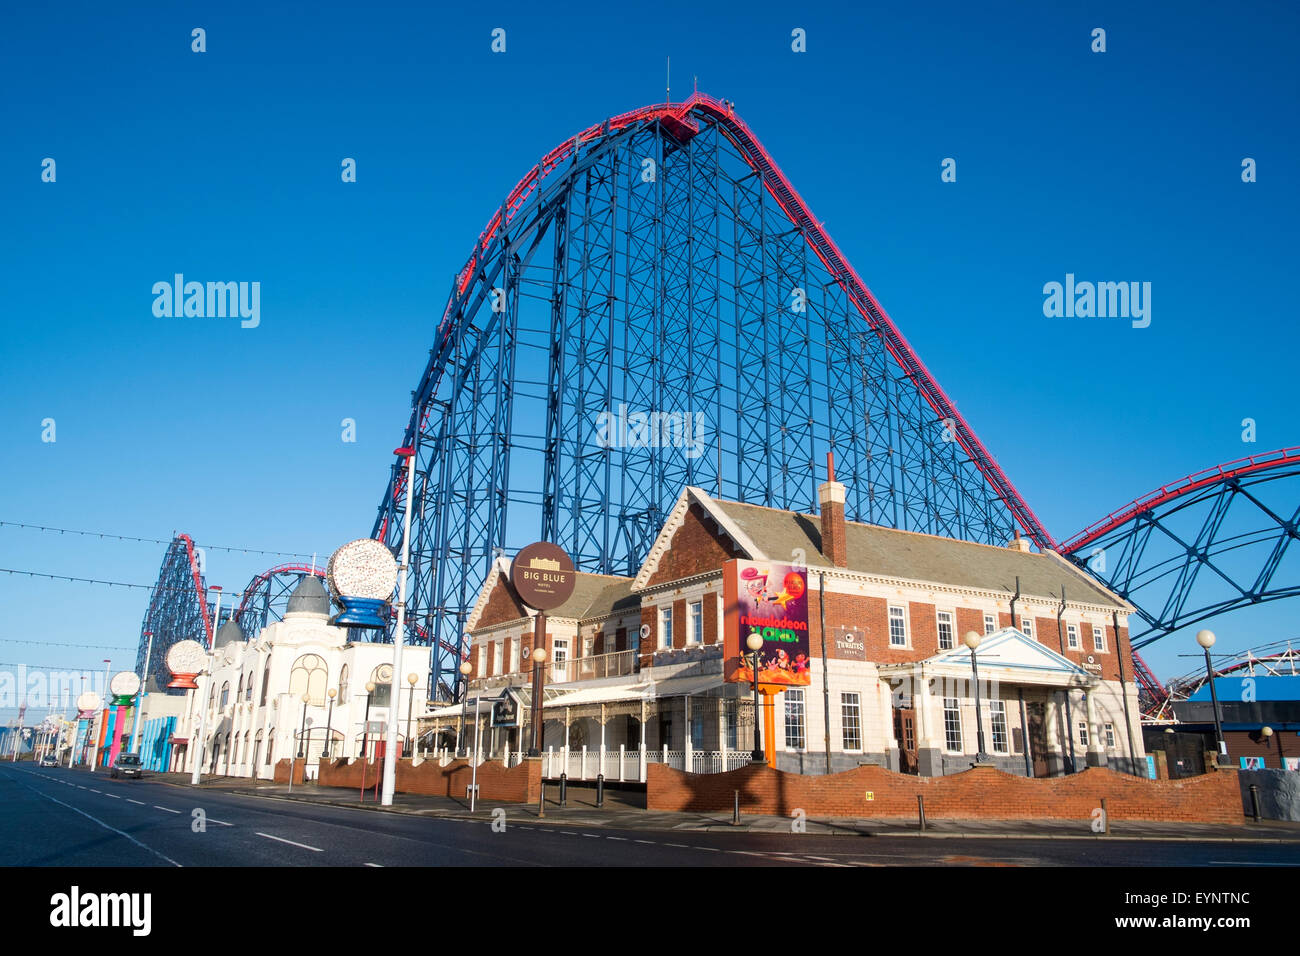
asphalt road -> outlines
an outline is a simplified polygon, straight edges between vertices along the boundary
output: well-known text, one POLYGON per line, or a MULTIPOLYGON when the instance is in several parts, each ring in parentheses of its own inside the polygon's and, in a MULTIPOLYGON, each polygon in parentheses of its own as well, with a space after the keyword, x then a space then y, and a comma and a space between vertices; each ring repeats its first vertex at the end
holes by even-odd
POLYGON ((0 763, 0 864, 11 866, 619 866, 834 866, 945 865, 1300 866, 1300 845, 1092 840, 943 839, 615 829, 505 821, 504 832, 496 832, 488 822, 451 820, 335 807, 183 787, 142 780, 112 780, 108 774, 0 763))

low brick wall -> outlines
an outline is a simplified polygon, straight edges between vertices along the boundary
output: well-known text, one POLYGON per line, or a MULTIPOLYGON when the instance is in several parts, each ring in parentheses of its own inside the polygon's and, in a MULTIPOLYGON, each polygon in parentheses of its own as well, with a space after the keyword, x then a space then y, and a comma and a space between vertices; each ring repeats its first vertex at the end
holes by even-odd
POLYGON ((1105 796, 1110 819, 1241 824, 1244 820, 1236 770, 1219 770, 1194 778, 1152 781, 1096 767, 1064 777, 1028 778, 1009 774, 987 766, 944 777, 922 777, 900 774, 878 766, 864 766, 842 773, 815 776, 786 773, 761 765, 718 774, 690 774, 653 763, 647 766, 647 810, 731 813, 734 791, 740 790, 741 812, 787 816, 799 808, 810 816, 849 817, 917 817, 917 795, 923 796, 927 816, 934 819, 1029 819, 1050 818, 1088 820, 1105 796))
MULTIPOLYGON (((455 760, 444 767, 435 759, 424 760, 416 767, 410 759, 400 759, 396 766, 395 787, 397 792, 437 796, 448 796, 464 799, 474 771, 466 760, 455 760)), ((541 782, 541 759, 525 759, 523 764, 507 769, 494 761, 479 764, 477 778, 480 799, 512 803, 535 803, 539 799, 541 782)), ((323 786, 350 788, 359 792, 363 782, 372 789, 382 769, 382 761, 364 762, 357 760, 338 759, 320 762, 318 783, 323 786)))
MULTIPOLYGON (((291 761, 287 759, 280 759, 274 767, 274 782, 284 784, 289 782, 290 765, 291 761)), ((293 785, 303 784, 306 767, 306 759, 293 760, 293 785)))

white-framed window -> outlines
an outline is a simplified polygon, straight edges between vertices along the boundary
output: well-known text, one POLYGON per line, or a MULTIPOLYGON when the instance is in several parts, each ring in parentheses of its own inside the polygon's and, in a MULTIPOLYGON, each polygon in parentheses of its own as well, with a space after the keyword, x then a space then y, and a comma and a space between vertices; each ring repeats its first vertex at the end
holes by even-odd
POLYGON ((986 636, 995 633, 997 629, 996 615, 991 613, 986 613, 983 615, 984 625, 984 633, 986 636))
POLYGON ((660 649, 670 649, 673 645, 673 617, 671 605, 659 609, 659 643, 660 649))
POLYGON ((1097 625, 1092 625, 1092 631, 1094 650, 1098 652, 1105 652, 1106 648, 1105 635, 1104 628, 1097 625))
POLYGON ((504 662, 504 643, 500 641, 494 643, 493 652, 493 675, 501 675, 504 662))
POLYGON ((793 688, 785 692, 785 738, 786 750, 804 751, 806 745, 805 730, 805 701, 803 689, 793 688))
POLYGON ((317 654, 305 654, 296 659, 291 670, 289 691, 295 701, 300 701, 305 694, 309 697, 311 706, 324 706, 326 698, 328 671, 326 661, 317 654))
POLYGON ((890 647, 907 647, 906 612, 902 606, 889 606, 888 611, 890 647))
POLYGON ((940 650, 949 650, 955 648, 955 634, 953 618, 953 613, 949 611, 937 611, 937 624, 938 646, 940 650))
POLYGON ((738 709, 736 700, 725 701, 722 717, 727 748, 732 751, 738 750, 738 709))
POLYGON ((554 667, 555 680, 560 681, 568 678, 566 665, 569 658, 569 642, 567 638, 554 638, 552 644, 552 651, 551 656, 554 667))
POLYGON ((963 748, 959 702, 958 698, 944 698, 943 702, 944 714, 945 748, 949 753, 961 753, 963 748))
POLYGON ((1067 647, 1072 650, 1078 650, 1080 646, 1078 628, 1076 624, 1067 624, 1066 628, 1067 636, 1067 647))
POLYGON ((705 726, 704 713, 696 711, 691 714, 691 723, 690 728, 692 748, 696 750, 704 750, 704 734, 705 726))
POLYGON ((486 675, 486 665, 487 661, 486 654, 486 645, 481 643, 477 649, 477 658, 475 672, 478 677, 482 677, 486 675))
POLYGON ((687 638, 689 644, 701 644, 703 640, 703 629, 702 602, 687 603, 687 638))
POLYGON ((1106 748, 1112 751, 1116 746, 1116 740, 1114 726, 1112 723, 1104 723, 1104 736, 1106 748))
POLYGON ((594 656, 594 652, 595 640, 594 636, 588 636, 583 639, 582 650, 582 657, 587 658, 594 656))
POLYGON ((1080 720, 1077 725, 1078 744, 1085 747, 1088 745, 1088 726, 1086 720, 1080 720))
POLYGON ((1006 712, 1005 701, 998 699, 989 701, 991 728, 991 740, 993 752, 997 754, 1009 754, 1009 733, 1006 712))
POLYGON ((843 751, 860 751, 862 747, 860 694, 853 692, 843 692, 841 696, 842 728, 842 737, 843 751))
POLYGON ((509 670, 512 673, 520 671, 520 658, 521 640, 517 638, 510 640, 509 670))
POLYGON ((1028 637, 1032 638, 1034 637, 1033 624, 1032 618, 1022 617, 1020 631, 1028 637))

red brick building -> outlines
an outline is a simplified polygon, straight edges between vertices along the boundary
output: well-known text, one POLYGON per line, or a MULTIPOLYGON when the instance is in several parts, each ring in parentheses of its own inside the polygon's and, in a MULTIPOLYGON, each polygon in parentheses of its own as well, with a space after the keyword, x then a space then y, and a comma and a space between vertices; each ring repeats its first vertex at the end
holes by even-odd
MULTIPOLYGON (((988 761, 1009 772, 1039 776, 1058 774, 1070 763, 1134 769, 1145 763, 1126 621, 1132 607, 1054 553, 1033 553, 1024 539, 999 547, 845 521, 843 485, 831 480, 820 487, 820 516, 717 500, 699 488, 685 488, 635 578, 581 574, 572 599, 548 615, 544 746, 571 776, 644 779, 647 760, 704 772, 743 765, 754 743, 750 685, 725 681, 723 569, 732 560, 806 566, 811 682, 775 698, 775 766, 818 774, 825 770, 828 735, 832 771, 869 763, 928 776, 968 769, 979 748, 971 657, 962 635, 979 634, 980 712, 988 761)), ((488 578, 466 626, 472 643, 469 703, 437 712, 431 725, 458 734, 462 750, 474 746, 474 698, 482 698, 478 739, 487 756, 507 762, 526 745, 519 727, 493 726, 486 701, 511 695, 521 722, 527 723, 534 620, 509 584, 509 561, 502 559, 488 578)))

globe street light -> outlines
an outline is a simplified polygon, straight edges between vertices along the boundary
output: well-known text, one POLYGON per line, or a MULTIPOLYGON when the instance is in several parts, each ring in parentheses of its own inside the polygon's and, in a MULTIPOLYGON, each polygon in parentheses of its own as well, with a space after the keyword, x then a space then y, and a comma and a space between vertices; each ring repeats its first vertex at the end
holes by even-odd
POLYGON ((368 681, 365 686, 367 693, 367 700, 365 712, 365 719, 363 723, 363 741, 361 757, 362 761, 367 760, 369 715, 372 697, 374 691, 376 687, 375 681, 368 681))
POLYGON ((415 686, 418 682, 418 675, 414 672, 407 674, 407 681, 410 686, 410 693, 408 699, 408 713, 406 743, 411 752, 414 757, 414 750, 411 735, 411 723, 413 703, 415 691, 415 686))
POLYGON ((1218 766, 1227 766, 1229 762, 1226 745, 1223 736, 1218 699, 1213 674, 1213 669, 1210 654, 1210 648, 1216 643, 1216 637, 1212 631, 1206 629, 1199 631, 1196 635, 1196 641, 1203 649, 1206 665, 1207 681, 1209 685, 1212 701, 1218 751, 1216 762, 1218 766))
POLYGON ((764 762, 764 754, 762 749, 759 728, 760 711, 759 694, 759 655, 764 643, 762 636, 758 631, 752 631, 746 640, 746 646, 750 652, 750 661, 753 679, 754 715, 753 750, 751 756, 751 762, 756 764, 764 762))
MULTIPOLYGON (((534 758, 540 756, 543 743, 542 722, 542 696, 544 681, 543 666, 548 656, 546 649, 542 647, 538 647, 532 650, 531 659, 534 667, 533 678, 533 688, 532 713, 533 727, 532 742, 527 755, 534 758)), ((475 719, 477 736, 477 725, 478 715, 476 710, 475 719)))
POLYGON ((976 764, 982 764, 988 762, 989 758, 985 750, 985 742, 982 718, 980 692, 976 651, 982 641, 982 636, 971 629, 964 635, 964 643, 970 649, 974 681, 977 727, 978 751, 976 757, 976 764))
POLYGON ((459 756, 463 733, 464 706, 467 701, 469 676, 473 671, 473 665, 467 660, 463 660, 458 668, 464 680, 460 681, 461 701, 462 706, 460 711, 458 729, 456 740, 455 755, 459 756))
POLYGON ((329 759, 332 746, 332 712, 334 704, 338 691, 336 688, 331 688, 327 691, 329 699, 329 708, 327 714, 327 731, 325 743, 322 755, 325 759, 329 759))

